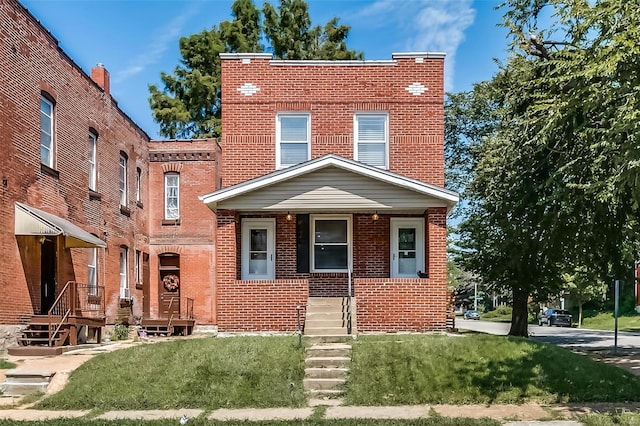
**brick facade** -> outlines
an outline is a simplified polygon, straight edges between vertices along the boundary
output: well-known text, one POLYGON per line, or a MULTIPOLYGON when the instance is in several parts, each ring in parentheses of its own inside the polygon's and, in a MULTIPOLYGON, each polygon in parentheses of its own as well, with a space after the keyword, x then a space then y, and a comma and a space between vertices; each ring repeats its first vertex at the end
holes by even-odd
MULTIPOLYGON (((77 225, 105 241, 108 249, 98 249, 98 284, 106 287, 107 317, 112 322, 118 314, 119 290, 119 250, 122 245, 129 249, 129 265, 133 265, 135 249, 148 252, 148 242, 145 204, 147 197, 148 136, 119 108, 109 92, 109 86, 101 87, 77 66, 59 47, 56 39, 15 0, 0 2, 0 122, 2 175, 0 205, 0 256, 4 261, 0 284, 4 290, 0 308, 0 324, 16 323, 41 310, 40 262, 41 246, 39 238, 31 236, 14 236, 14 206, 16 201, 52 213, 77 225), (52 169, 40 164, 40 104, 42 96, 53 103, 54 140, 54 161, 52 169), (96 191, 89 191, 88 137, 91 131, 97 136, 97 167, 98 175, 96 191), (119 162, 121 152, 127 156, 127 189, 129 196, 125 208, 120 209, 119 162), (140 169, 143 191, 141 205, 135 202, 136 169, 140 169)), ((55 243, 57 291, 69 280, 87 282, 89 249, 71 249, 65 248, 61 237, 51 239, 55 243)), ((138 310, 141 294, 132 285, 133 308, 138 310)), ((130 284, 134 279, 132 269, 129 275, 130 284)), ((131 315, 141 315, 136 310, 131 315)))
MULTIPOLYGON (((365 112, 383 112, 388 115, 388 171, 439 187, 444 184, 443 129, 443 55, 395 55, 393 61, 362 62, 296 61, 273 61, 268 54, 223 55, 222 72, 224 111, 222 125, 222 187, 241 185, 252 179, 261 179, 277 170, 276 125, 278 113, 306 113, 310 118, 311 160, 331 153, 349 159, 354 159, 354 114, 365 112)), ((446 321, 446 207, 424 207, 420 213, 401 211, 376 214, 376 221, 371 217, 374 211, 350 212, 353 293, 357 300, 357 327, 359 331, 411 331, 444 330, 446 321), (430 278, 391 278, 391 219, 400 217, 423 220, 425 269, 430 278)), ((239 210, 218 210, 217 279, 220 330, 278 329, 286 320, 291 324, 293 309, 306 290, 311 297, 343 297, 348 295, 349 274, 341 272, 298 272, 296 220, 287 220, 288 211, 256 212, 239 210), (242 222, 254 218, 275 218, 275 280, 242 281, 242 222), (272 303, 277 316, 266 315, 272 303), (248 314, 237 316, 238 309, 243 309, 248 314)), ((312 213, 332 213, 325 206, 317 205, 295 211, 293 216, 312 213)))

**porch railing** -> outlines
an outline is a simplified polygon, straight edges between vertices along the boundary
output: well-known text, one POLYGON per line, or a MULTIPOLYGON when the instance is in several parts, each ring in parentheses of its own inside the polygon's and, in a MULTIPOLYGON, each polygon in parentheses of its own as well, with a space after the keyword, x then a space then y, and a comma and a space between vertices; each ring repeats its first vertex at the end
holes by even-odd
POLYGON ((352 275, 350 267, 348 270, 348 293, 346 311, 347 334, 352 334, 352 275))
POLYGON ((53 346, 53 342, 61 329, 71 316, 98 318, 104 317, 105 309, 104 286, 82 284, 75 281, 68 281, 58 295, 48 312, 49 336, 49 346, 53 346))

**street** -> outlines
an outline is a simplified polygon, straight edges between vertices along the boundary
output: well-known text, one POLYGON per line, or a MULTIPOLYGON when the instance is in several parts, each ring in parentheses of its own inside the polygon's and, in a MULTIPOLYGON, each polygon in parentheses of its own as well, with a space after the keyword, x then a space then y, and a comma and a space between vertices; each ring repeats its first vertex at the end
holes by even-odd
MULTIPOLYGON (((553 344, 575 350, 613 350, 614 344, 614 332, 608 331, 585 329, 541 326, 529 324, 529 334, 531 338, 544 342, 553 344)), ((460 317, 456 317, 456 327, 460 329, 464 329, 498 335, 506 335, 510 327, 510 323, 505 323, 476 320, 465 320, 460 317)), ((618 337, 618 348, 625 350, 636 350, 640 349, 640 333, 635 333, 619 332, 618 337)))

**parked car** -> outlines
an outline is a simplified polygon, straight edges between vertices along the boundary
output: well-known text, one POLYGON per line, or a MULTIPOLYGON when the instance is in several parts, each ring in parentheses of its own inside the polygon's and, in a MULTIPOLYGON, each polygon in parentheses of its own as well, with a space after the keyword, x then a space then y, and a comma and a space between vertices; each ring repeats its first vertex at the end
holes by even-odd
POLYGON ((548 326, 556 325, 557 326, 565 326, 570 327, 572 323, 572 316, 570 312, 566 310, 554 309, 547 309, 542 315, 539 320, 539 324, 541 327, 544 323, 548 326))
POLYGON ((466 321, 466 319, 478 320, 480 319, 480 315, 478 311, 476 310, 468 310, 464 312, 463 317, 466 321))

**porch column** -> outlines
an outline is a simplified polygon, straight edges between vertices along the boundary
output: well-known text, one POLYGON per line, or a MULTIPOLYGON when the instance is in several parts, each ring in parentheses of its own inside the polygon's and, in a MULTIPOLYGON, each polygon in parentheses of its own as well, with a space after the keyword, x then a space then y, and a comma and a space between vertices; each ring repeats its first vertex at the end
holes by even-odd
POLYGON ((429 277, 434 283, 441 284, 446 284, 447 259, 446 258, 446 238, 447 234, 446 225, 446 208, 429 208, 427 211, 428 237, 428 264, 429 277))

